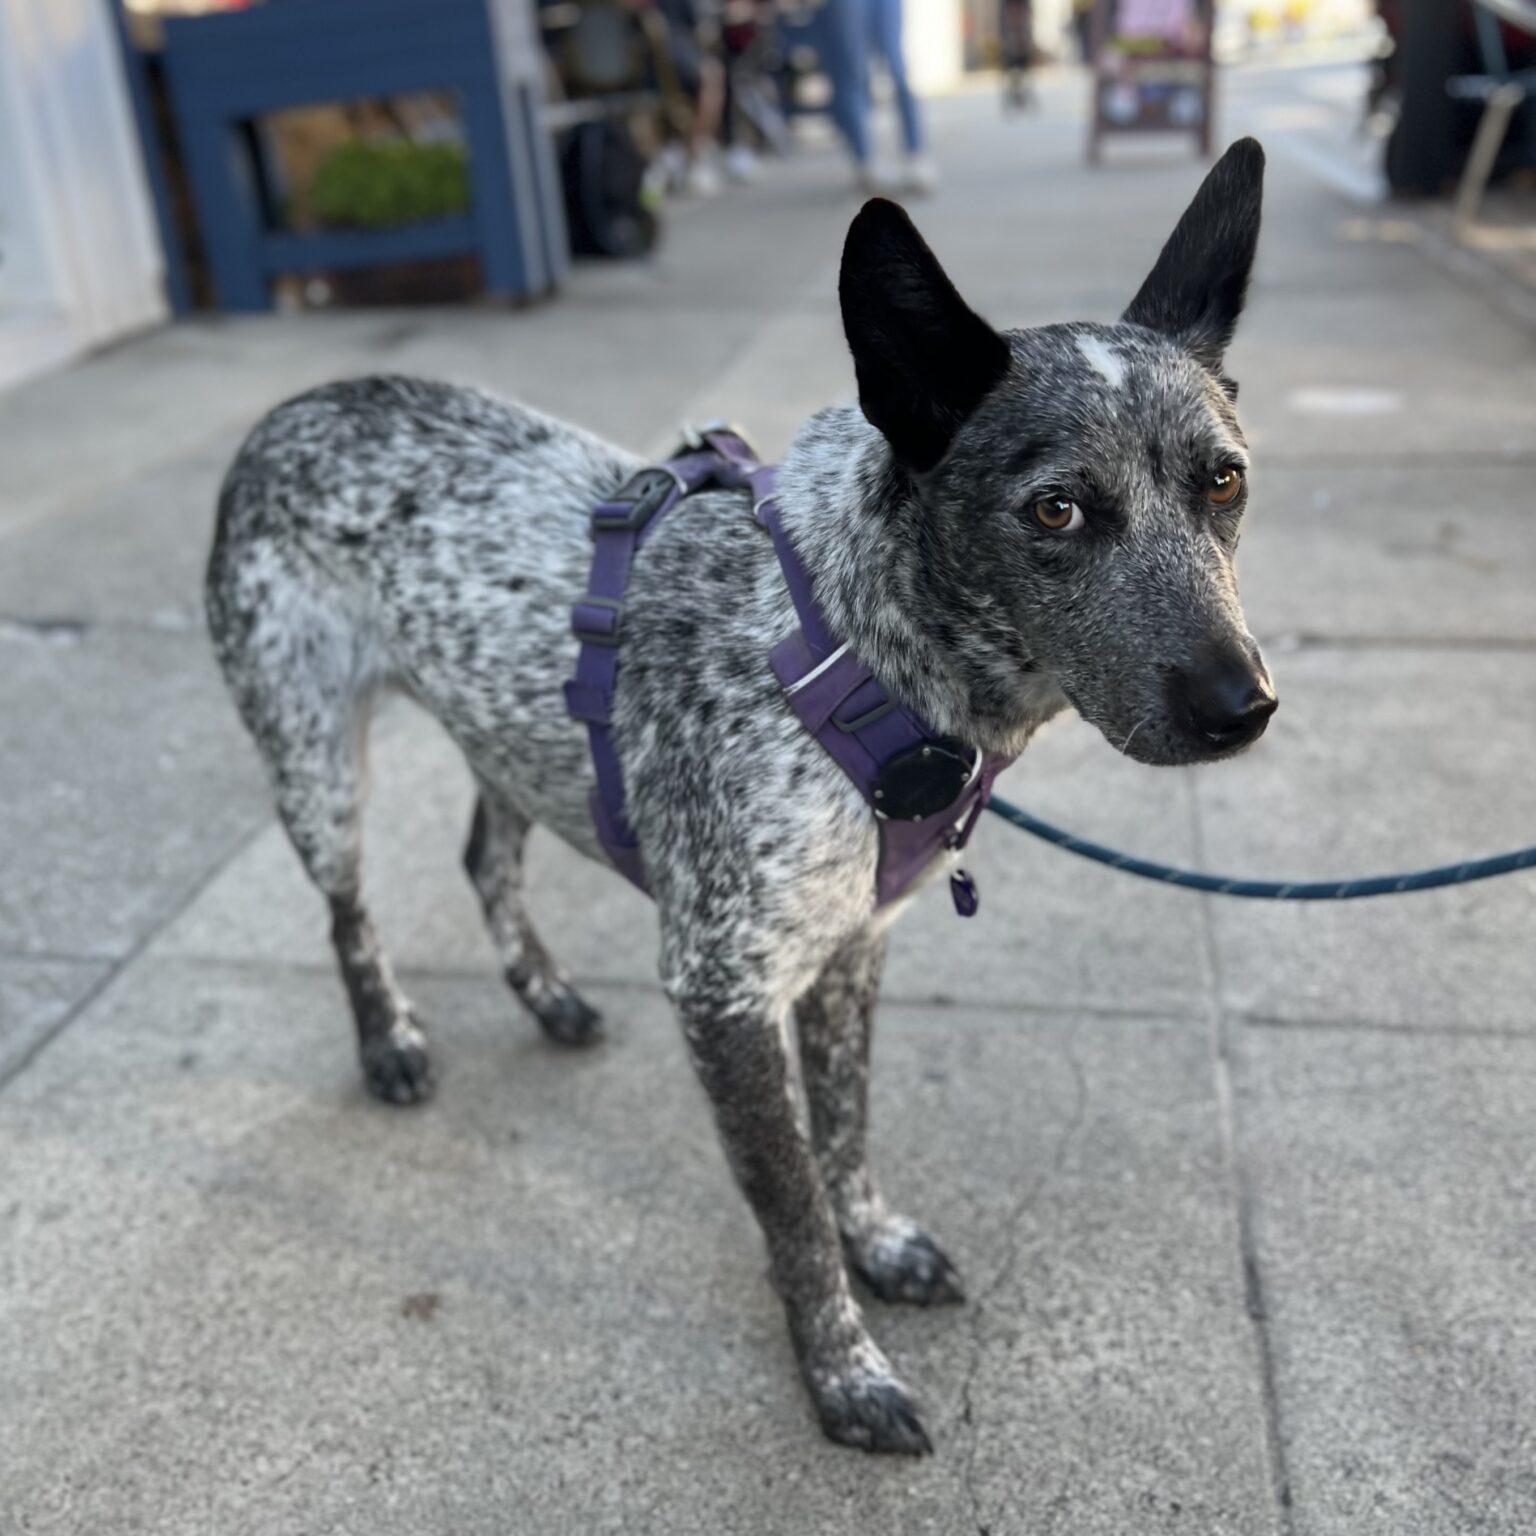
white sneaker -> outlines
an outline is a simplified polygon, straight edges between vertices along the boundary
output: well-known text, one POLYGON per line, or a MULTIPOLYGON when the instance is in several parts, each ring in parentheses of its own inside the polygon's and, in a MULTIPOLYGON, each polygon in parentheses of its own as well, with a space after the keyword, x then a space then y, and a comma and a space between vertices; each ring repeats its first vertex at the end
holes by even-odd
POLYGON ((653 162, 667 191, 679 190, 684 186, 688 169, 686 155, 681 145, 669 143, 661 147, 655 155, 653 162))
POLYGON ((723 185, 720 173, 712 160, 700 159, 689 165, 685 182, 685 189, 688 195, 700 198, 710 198, 716 196, 721 192, 723 185))
POLYGON ((856 186, 861 193, 867 196, 892 195, 899 190, 899 184, 886 167, 873 162, 866 162, 855 166, 856 186))
POLYGON ((758 158, 751 148, 745 145, 734 145, 727 152, 725 159, 726 173, 731 180, 744 185, 756 180, 759 168, 758 158))
POLYGON ((930 195, 936 190, 938 182, 938 172, 936 164, 930 155, 916 155, 909 158, 906 163, 905 184, 910 191, 919 195, 930 195))

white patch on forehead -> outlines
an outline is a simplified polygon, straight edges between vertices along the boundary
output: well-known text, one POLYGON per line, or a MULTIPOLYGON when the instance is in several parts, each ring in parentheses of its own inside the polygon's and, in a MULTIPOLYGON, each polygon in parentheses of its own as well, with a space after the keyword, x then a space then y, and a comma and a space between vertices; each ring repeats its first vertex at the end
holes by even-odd
POLYGON ((1124 386, 1127 375, 1126 363, 1117 351, 1099 336, 1081 335, 1076 340, 1077 347, 1087 362, 1105 381, 1113 389, 1118 390, 1124 386))

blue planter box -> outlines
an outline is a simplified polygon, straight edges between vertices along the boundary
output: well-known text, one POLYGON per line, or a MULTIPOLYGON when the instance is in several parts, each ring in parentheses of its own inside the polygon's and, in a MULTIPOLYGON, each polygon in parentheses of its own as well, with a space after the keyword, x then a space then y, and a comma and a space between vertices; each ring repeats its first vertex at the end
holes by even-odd
POLYGON ((560 186, 548 133, 542 123, 541 55, 530 0, 268 0, 247 10, 166 20, 165 75, 203 243, 220 306, 238 312, 271 308, 271 278, 283 273, 372 266, 460 255, 477 255, 487 292, 520 299, 550 291, 569 262, 560 186), (466 128, 472 207, 467 215, 384 230, 298 234, 266 227, 246 125, 265 114, 301 106, 438 90, 456 92, 466 128))

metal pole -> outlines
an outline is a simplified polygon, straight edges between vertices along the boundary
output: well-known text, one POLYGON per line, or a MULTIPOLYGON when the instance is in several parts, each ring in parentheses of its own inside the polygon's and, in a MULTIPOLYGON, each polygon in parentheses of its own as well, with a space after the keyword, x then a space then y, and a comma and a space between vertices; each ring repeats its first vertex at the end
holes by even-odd
POLYGON ((1394 192, 1437 196, 1456 168, 1453 107, 1445 88, 1447 78, 1456 71, 1459 52, 1457 8, 1450 0, 1402 0, 1402 34, 1399 44, 1399 78, 1402 94, 1402 114, 1387 149, 1386 175, 1394 192))

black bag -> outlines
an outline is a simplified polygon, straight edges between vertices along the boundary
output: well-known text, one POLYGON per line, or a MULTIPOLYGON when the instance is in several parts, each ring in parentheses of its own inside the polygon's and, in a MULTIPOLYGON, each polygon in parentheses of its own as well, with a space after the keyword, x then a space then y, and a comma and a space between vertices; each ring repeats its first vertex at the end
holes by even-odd
POLYGON ((566 134, 560 156, 571 251, 576 255, 631 257, 645 254, 655 246, 659 231, 658 220, 643 198, 646 164, 623 125, 611 119, 579 123, 566 134))

